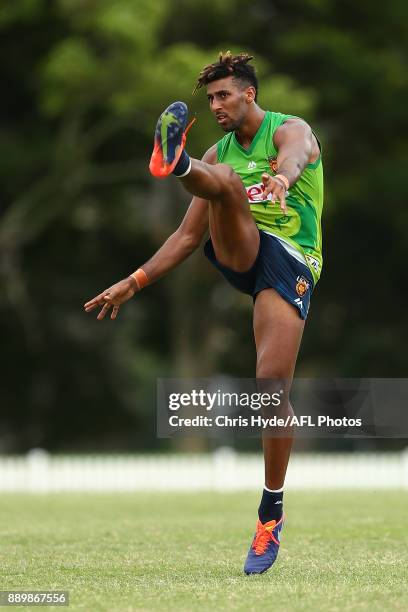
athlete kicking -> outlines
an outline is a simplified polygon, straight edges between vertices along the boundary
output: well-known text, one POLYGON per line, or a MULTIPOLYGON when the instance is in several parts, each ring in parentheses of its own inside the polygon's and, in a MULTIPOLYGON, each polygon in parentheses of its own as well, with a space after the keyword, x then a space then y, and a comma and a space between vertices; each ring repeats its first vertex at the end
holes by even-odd
MULTIPOLYGON (((254 297, 253 324, 257 355, 256 379, 279 379, 291 382, 312 292, 321 272, 321 216, 323 201, 323 174, 319 144, 310 127, 301 118, 263 110, 257 104, 258 83, 254 68, 248 63, 253 57, 243 53, 234 57, 228 52, 219 56, 219 61, 204 68, 200 73, 196 88, 206 87, 210 109, 226 135, 206 152, 201 161, 189 157, 185 149, 188 115, 184 102, 174 102, 161 114, 156 127, 154 148, 149 167, 153 176, 163 178, 173 173, 193 198, 182 223, 147 263, 130 275, 85 304, 86 313, 102 306, 97 318, 102 320, 112 307, 111 319, 115 319, 121 305, 148 284, 152 283, 186 259, 200 244, 209 228, 210 236, 204 250, 207 257, 235 288, 254 297)), ((291 428, 281 437, 263 436, 265 484, 259 508, 256 532, 243 569, 248 574, 263 573, 273 564, 277 556, 284 519, 282 503, 284 481, 294 433, 291 428)), ((282 412, 290 415, 292 408, 287 400, 282 412)))

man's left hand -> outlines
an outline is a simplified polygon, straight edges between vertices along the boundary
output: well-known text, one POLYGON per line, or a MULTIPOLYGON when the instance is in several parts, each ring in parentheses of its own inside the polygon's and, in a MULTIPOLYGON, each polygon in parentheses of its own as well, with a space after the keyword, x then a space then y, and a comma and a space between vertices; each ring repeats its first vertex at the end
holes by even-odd
POLYGON ((286 188, 283 182, 279 178, 275 178, 264 172, 262 175, 263 190, 263 194, 266 199, 269 194, 271 194, 272 203, 279 202, 281 210, 286 214, 287 213, 287 209, 285 196, 286 192, 286 188))

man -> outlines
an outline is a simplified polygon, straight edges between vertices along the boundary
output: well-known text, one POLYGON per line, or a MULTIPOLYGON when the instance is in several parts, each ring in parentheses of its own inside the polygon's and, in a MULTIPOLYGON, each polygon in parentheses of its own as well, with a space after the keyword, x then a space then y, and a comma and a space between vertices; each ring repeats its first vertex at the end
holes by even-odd
MULTIPOLYGON (((174 174, 194 197, 180 226, 151 259, 135 272, 85 304, 86 312, 102 305, 98 318, 102 320, 112 306, 111 318, 115 319, 121 305, 148 284, 154 282, 188 257, 200 244, 208 228, 211 235, 205 246, 205 254, 235 288, 252 296, 254 301, 253 323, 257 354, 256 379, 277 379, 291 382, 312 292, 321 272, 321 216, 323 201, 323 177, 319 143, 307 123, 296 117, 262 110, 257 103, 258 82, 254 68, 248 62, 253 58, 243 53, 234 57, 228 52, 219 56, 219 61, 201 70, 196 89, 206 86, 210 109, 226 135, 206 152, 201 161, 189 157, 185 149, 188 109, 183 102, 172 103, 160 117, 156 128, 154 149, 150 164, 150 172, 159 179, 174 174)), ((263 436, 265 467, 265 486, 258 512, 257 528, 244 568, 246 574, 263 573, 272 565, 277 556, 284 519, 282 507, 284 481, 294 432, 289 428, 282 437, 263 436)), ((283 410, 291 414, 291 405, 287 400, 283 410)))

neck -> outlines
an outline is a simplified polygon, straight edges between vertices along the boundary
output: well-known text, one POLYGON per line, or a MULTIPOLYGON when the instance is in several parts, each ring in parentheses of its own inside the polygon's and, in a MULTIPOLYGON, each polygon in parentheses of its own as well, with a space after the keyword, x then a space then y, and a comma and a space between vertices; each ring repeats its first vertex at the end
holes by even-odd
POLYGON ((244 121, 240 127, 235 132, 235 136, 238 141, 244 148, 248 148, 251 144, 253 139, 259 128, 265 116, 265 111, 260 108, 256 103, 252 103, 250 108, 244 121))

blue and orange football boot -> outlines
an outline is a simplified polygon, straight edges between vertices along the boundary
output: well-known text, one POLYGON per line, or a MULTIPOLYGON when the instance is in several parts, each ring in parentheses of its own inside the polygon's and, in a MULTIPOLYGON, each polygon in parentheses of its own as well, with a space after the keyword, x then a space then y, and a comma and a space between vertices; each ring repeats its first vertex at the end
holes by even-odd
POLYGON ((172 173, 179 160, 185 146, 186 138, 186 134, 194 122, 195 118, 187 126, 188 114, 188 110, 185 103, 178 101, 171 104, 160 116, 156 126, 154 143, 154 147, 149 166, 150 173, 157 178, 163 178, 172 173))
POLYGON ((276 560, 278 554, 280 543, 280 538, 284 523, 284 514, 279 521, 272 520, 264 524, 258 519, 256 533, 248 553, 244 568, 245 574, 261 574, 268 570, 276 560))

